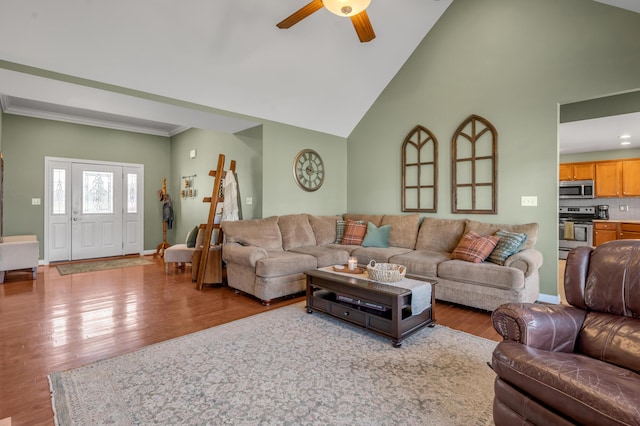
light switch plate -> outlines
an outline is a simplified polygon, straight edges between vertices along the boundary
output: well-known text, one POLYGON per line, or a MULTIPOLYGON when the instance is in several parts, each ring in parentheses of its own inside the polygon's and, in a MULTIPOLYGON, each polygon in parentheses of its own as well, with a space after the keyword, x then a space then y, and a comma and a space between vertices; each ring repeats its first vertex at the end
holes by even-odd
POLYGON ((41 205, 41 199, 39 198, 32 198, 32 205, 41 205))
POLYGON ((521 199, 521 206, 537 206, 537 196, 522 196, 521 199))

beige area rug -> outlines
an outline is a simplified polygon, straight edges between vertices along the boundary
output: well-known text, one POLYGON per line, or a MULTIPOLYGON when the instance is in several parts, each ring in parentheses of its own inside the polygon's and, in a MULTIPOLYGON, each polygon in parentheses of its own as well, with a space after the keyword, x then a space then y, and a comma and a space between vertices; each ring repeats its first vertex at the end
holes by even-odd
POLYGON ((152 261, 139 257, 134 257, 130 258, 85 262, 60 265, 56 267, 60 275, 64 275, 113 269, 152 264, 154 263, 152 261))
POLYGON ((487 365, 496 342, 440 326, 424 329, 404 340, 401 348, 393 348, 391 342, 369 332, 318 313, 307 314, 302 302, 150 346, 134 352, 68 371, 49 374, 55 420, 58 425, 263 425, 491 425, 494 373, 487 365))

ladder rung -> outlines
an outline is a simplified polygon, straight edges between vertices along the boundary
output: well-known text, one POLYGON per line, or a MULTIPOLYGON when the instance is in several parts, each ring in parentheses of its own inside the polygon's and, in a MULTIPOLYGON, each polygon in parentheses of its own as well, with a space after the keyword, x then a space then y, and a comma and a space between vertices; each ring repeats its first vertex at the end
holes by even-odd
POLYGON ((210 202, 208 203, 212 202, 212 198, 210 197, 204 197, 203 200, 203 202, 210 202))

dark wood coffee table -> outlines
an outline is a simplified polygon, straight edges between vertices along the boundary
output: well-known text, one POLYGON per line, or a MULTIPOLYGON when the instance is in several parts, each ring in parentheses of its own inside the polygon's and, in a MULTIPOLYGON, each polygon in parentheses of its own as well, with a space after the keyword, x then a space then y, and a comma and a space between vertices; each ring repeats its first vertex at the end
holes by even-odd
MULTIPOLYGON (((411 315, 411 290, 405 289, 391 285, 322 270, 313 270, 305 272, 307 277, 306 296, 306 307, 308 314, 317 311, 360 326, 385 337, 391 338, 394 347, 400 347, 402 340, 425 326, 435 326, 434 312, 435 298, 435 281, 427 280, 432 284, 431 299, 431 306, 419 315, 411 315)), ((412 279, 427 281, 419 277, 407 276, 412 279)))

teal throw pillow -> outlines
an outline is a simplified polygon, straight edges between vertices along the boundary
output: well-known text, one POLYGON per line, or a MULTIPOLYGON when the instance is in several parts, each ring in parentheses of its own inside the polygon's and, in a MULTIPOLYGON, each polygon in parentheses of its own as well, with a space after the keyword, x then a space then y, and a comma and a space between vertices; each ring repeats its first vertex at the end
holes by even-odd
POLYGON ((362 242, 362 247, 374 247, 389 248, 389 236, 391 228, 391 225, 385 225, 378 228, 372 223, 368 221, 367 228, 364 240, 362 242))
POLYGON ((195 246, 197 236, 198 232, 198 226, 195 226, 188 234, 186 240, 186 244, 188 248, 194 248, 195 246))
POLYGON ((495 248, 486 260, 503 266, 508 257, 520 251, 527 239, 527 234, 521 233, 516 233, 503 230, 498 230, 495 235, 500 238, 495 248))

